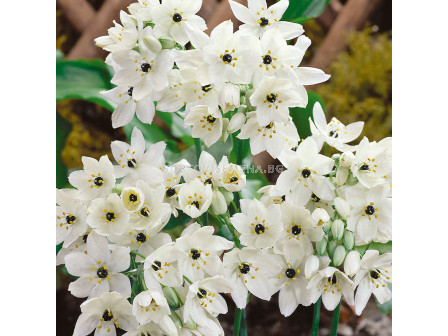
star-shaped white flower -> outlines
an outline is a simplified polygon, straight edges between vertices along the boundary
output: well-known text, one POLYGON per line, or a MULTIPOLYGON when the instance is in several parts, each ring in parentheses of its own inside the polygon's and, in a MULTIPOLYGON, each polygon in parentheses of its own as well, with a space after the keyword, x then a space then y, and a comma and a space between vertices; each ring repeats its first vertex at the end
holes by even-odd
POLYGON ((213 195, 211 185, 209 184, 204 184, 200 179, 196 178, 190 182, 182 185, 180 189, 178 197, 180 209, 188 215, 193 218, 197 218, 198 217, 208 210, 211 204, 213 195))
POLYGON ((220 112, 217 107, 210 107, 206 105, 197 105, 199 106, 192 107, 186 116, 184 121, 185 125, 189 125, 192 126, 192 136, 195 138, 199 138, 203 139, 207 147, 211 146, 213 144, 218 141, 222 134, 223 130, 223 121, 222 116, 220 112))

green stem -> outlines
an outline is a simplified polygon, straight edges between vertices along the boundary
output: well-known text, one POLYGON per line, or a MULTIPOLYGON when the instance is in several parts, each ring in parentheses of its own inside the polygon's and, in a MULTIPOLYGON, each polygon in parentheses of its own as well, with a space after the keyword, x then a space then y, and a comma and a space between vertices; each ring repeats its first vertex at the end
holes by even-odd
POLYGON ((314 305, 313 323, 312 326, 312 336, 317 336, 318 334, 319 324, 320 316, 321 298, 321 296, 316 302, 314 305))
POLYGON ((241 320, 240 335, 241 336, 247 336, 247 328, 246 315, 246 311, 247 310, 243 309, 241 320))
POLYGON ((184 275, 183 278, 190 284, 192 284, 192 282, 189 278, 184 275))
POLYGON ((130 253, 136 256, 140 256, 141 258, 146 259, 146 256, 145 256, 137 251, 136 250, 132 250, 130 253))
POLYGON ((239 336, 240 331, 241 321, 243 310, 238 308, 236 308, 235 311, 234 325, 233 336, 239 336))
POLYGON ((199 138, 194 138, 195 147, 196 151, 196 155, 198 164, 199 164, 199 159, 202 151, 201 146, 201 139, 199 138))
POLYGON ((327 143, 326 145, 324 155, 327 156, 328 156, 329 148, 330 147, 327 143))
POLYGON ((333 314, 331 329, 331 336, 337 336, 337 332, 339 321, 339 317, 341 301, 340 301, 338 305, 334 311, 333 314))
POLYGON ((200 225, 202 228, 203 225, 201 217, 197 217, 196 219, 197 221, 200 225))

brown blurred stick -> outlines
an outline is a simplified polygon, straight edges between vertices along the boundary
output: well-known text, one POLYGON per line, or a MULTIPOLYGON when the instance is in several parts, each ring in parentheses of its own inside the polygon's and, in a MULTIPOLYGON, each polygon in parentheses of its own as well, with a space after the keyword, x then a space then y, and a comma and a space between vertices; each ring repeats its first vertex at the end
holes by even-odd
POLYGON ((56 2, 58 7, 67 19, 73 26, 78 32, 82 33, 90 24, 92 19, 95 15, 95 11, 93 7, 85 0, 57 0, 56 2))
POLYGON ((218 4, 217 0, 204 0, 202 4, 200 11, 196 14, 200 16, 208 23, 208 21, 215 11, 218 4))
POLYGON ((120 11, 126 9, 131 3, 136 2, 133 0, 106 0, 99 10, 91 20, 91 21, 69 53, 67 57, 68 59, 87 58, 104 58, 106 54, 101 48, 95 46, 94 39, 97 37, 102 36, 107 34, 107 29, 113 25, 111 21, 119 19, 120 11))
POLYGON ((377 6, 382 0, 349 0, 342 9, 336 20, 332 26, 329 32, 320 46, 317 50, 315 55, 309 65, 311 67, 316 67, 324 70, 327 69, 331 62, 347 45, 346 37, 351 32, 360 29, 377 6))
POLYGON ((331 27, 343 7, 339 0, 332 0, 325 8, 324 12, 318 17, 317 18, 318 22, 327 30, 331 27))
MULTIPOLYGON (((240 24, 240 21, 234 16, 230 6, 228 0, 223 0, 216 6, 214 14, 210 18, 207 23, 208 28, 205 32, 208 34, 218 25, 224 21, 231 19, 234 24, 234 30, 236 30, 240 24)), ((234 0, 237 2, 247 6, 247 0, 234 0)))

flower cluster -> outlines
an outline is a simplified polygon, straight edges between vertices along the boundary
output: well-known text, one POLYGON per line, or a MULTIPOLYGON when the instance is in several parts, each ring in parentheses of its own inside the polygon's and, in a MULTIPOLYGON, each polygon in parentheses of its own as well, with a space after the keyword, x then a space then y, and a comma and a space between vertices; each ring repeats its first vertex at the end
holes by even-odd
POLYGON ((110 52, 106 62, 116 71, 112 81, 117 87, 103 94, 118 105, 112 116, 113 127, 125 126, 136 115, 144 124, 152 122, 156 110, 175 113, 184 119, 185 127, 192 126, 192 135, 209 146, 235 132, 237 139, 249 139, 252 155, 266 150, 286 167, 274 184, 258 189, 259 199, 241 199, 240 191, 246 187, 246 175, 240 164, 231 163, 225 155, 217 161, 210 153, 203 150, 195 167, 185 160, 168 164, 164 156, 166 144, 160 141, 147 147, 142 132, 135 126, 129 144, 119 141, 111 142, 114 165, 107 156, 97 159, 82 157, 83 169, 70 173, 69 181, 73 188, 57 190, 57 244, 63 244, 56 258, 76 279, 68 287, 73 296, 85 298, 73 335, 116 335, 116 327, 127 331, 126 336, 157 335, 224 335, 217 317, 229 309, 222 293, 229 293, 238 308, 243 309, 253 296, 267 301, 278 292, 280 313, 290 316, 299 305, 309 306, 321 298, 327 310, 334 310, 343 297, 360 315, 372 293, 381 304, 391 299, 391 253, 380 254, 370 245, 391 242, 391 137, 375 143, 365 138, 356 145, 351 144, 363 131, 362 121, 345 126, 334 117, 328 124, 322 107, 316 102, 310 122, 312 135, 301 141, 288 109, 307 106, 308 98, 304 85, 321 83, 329 78, 322 70, 299 66, 310 41, 303 34, 302 25, 280 21, 289 3, 281 0, 269 8, 264 0, 249 1, 249 8, 228 0, 235 15, 243 23, 234 34, 232 21, 223 22, 207 36, 205 21, 197 15, 202 0, 141 0, 129 7, 130 14, 121 11, 121 22, 109 29, 109 35, 97 39, 95 43, 110 52), (171 235, 163 228, 181 214, 192 218, 179 236, 171 235), (341 153, 330 158, 319 153, 330 146, 341 153), (208 223, 209 215, 218 229, 208 223), (287 42, 297 37, 295 45, 287 42))

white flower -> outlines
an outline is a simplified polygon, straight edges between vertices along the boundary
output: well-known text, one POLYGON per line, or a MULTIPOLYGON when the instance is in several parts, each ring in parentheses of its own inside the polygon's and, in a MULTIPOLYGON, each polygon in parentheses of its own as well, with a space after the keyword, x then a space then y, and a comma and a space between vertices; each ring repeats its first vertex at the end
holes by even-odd
POLYGON ((358 146, 355 157, 350 168, 354 176, 358 179, 360 183, 369 188, 385 182, 392 170, 391 138, 385 138, 378 143, 374 142, 369 143, 368 139, 364 137, 358 146))
POLYGON ((87 229, 86 219, 87 213, 87 208, 81 201, 77 199, 77 191, 72 189, 56 189, 56 202, 58 205, 56 208, 56 244, 59 244, 63 242, 63 248, 66 248, 82 235, 87 229))
POLYGON ((89 226, 95 229, 97 233, 106 236, 112 234, 122 234, 125 230, 129 221, 129 215, 127 211, 124 207, 119 196, 115 194, 111 194, 106 198, 98 198, 92 201, 86 221, 89 226))
POLYGON ((327 125, 324 112, 319 102, 315 102, 313 109, 313 121, 310 117, 310 125, 313 138, 318 145, 319 150, 321 149, 324 142, 342 152, 355 149, 357 148, 346 144, 354 140, 361 134, 364 124, 362 121, 353 123, 346 126, 340 122, 340 121, 333 117, 328 125, 327 125))
POLYGON ((123 11, 120 11, 120 20, 122 25, 114 21, 115 27, 109 28, 108 31, 108 36, 104 36, 96 38, 95 41, 96 45, 102 48, 107 51, 112 52, 121 51, 123 50, 128 51, 135 47, 142 27, 142 23, 140 20, 136 20, 137 22, 137 27, 136 24, 130 15, 123 11))
POLYGON ((295 125, 289 117, 287 122, 276 122, 272 121, 265 126, 260 126, 255 113, 253 112, 247 114, 247 122, 242 126, 241 131, 236 138, 243 139, 250 139, 251 154, 255 155, 265 150, 274 158, 277 158, 285 148, 290 148, 296 145, 300 139, 295 125))
POLYGON ((268 206, 272 204, 282 204, 286 199, 284 195, 279 195, 278 191, 275 190, 275 186, 273 185, 269 185, 261 188, 256 192, 264 195, 260 198, 260 201, 266 206, 268 206))
POLYGON ((115 184, 115 179, 113 166, 106 154, 98 161, 92 158, 83 156, 82 159, 84 169, 72 172, 68 178, 71 185, 78 189, 79 192, 77 197, 82 200, 91 200, 100 197, 104 197, 111 193, 112 188, 115 184))
POLYGON ((152 9, 158 1, 159 0, 137 0, 139 1, 128 6, 129 13, 131 14, 142 21, 151 21, 152 19, 152 9))
POLYGON ((137 320, 140 324, 144 324, 151 321, 160 322, 165 316, 170 314, 170 309, 166 299, 163 294, 163 292, 158 290, 153 289, 140 292, 134 299, 133 304, 132 311, 137 320))
POLYGON ((89 232, 85 232, 78 237, 73 243, 69 245, 65 248, 64 247, 57 253, 56 262, 56 267, 65 263, 65 257, 69 254, 74 252, 83 253, 87 254, 87 243, 86 245, 87 238, 90 233, 90 229, 89 227, 89 232))
POLYGON ((331 311, 334 310, 339 303, 343 294, 349 305, 354 305, 354 293, 355 285, 344 273, 333 267, 327 267, 324 269, 319 271, 309 282, 307 289, 310 290, 315 290, 318 294, 322 293, 322 301, 326 309, 331 311))
POLYGON ((254 50, 258 47, 258 41, 255 37, 239 33, 233 33, 233 22, 229 20, 220 24, 214 28, 210 35, 210 43, 203 48, 204 60, 209 66, 209 77, 212 83, 216 84, 224 82, 229 82, 241 84, 250 84, 254 69, 256 65, 257 56, 254 50))
POLYGON ((279 273, 281 266, 277 259, 270 249, 256 249, 246 247, 242 249, 235 249, 225 254, 223 260, 226 279, 233 288, 231 295, 238 308, 243 309, 247 303, 247 296, 249 291, 254 295, 264 300, 270 300, 271 296, 276 291, 275 284, 274 275, 279 273))
POLYGON ((222 237, 213 235, 214 229, 212 226, 206 226, 201 228, 198 223, 193 223, 184 229, 180 238, 176 239, 175 247, 185 252, 185 256, 183 260, 179 261, 182 272, 193 282, 204 279, 205 274, 212 276, 218 275, 223 273, 223 268, 220 256, 224 250, 232 249, 234 243, 222 237))
POLYGON ((241 127, 245 124, 246 120, 246 116, 243 112, 239 111, 237 113, 233 115, 229 122, 227 129, 227 133, 231 134, 241 129, 241 127))
POLYGON ((200 179, 196 178, 190 182, 182 185, 178 195, 179 199, 179 203, 180 209, 192 218, 196 218, 203 214, 210 207, 213 195, 212 190, 210 184, 206 184, 202 183, 200 179))
POLYGON ((279 190, 284 193, 291 193, 297 204, 302 205, 309 201, 313 192, 318 198, 329 200, 334 198, 334 188, 329 179, 324 176, 332 171, 335 162, 330 158, 319 154, 318 147, 313 139, 307 138, 301 143, 296 151, 288 151, 287 155, 280 157, 281 161, 287 169, 280 174, 276 185, 279 190))
POLYGON ((392 271, 391 269, 392 265, 392 253, 387 253, 380 256, 378 251, 374 250, 367 250, 362 259, 360 264, 360 268, 356 275, 354 280, 357 287, 358 285, 355 300, 356 315, 361 315, 372 293, 373 293, 380 304, 384 303, 390 299, 392 294, 387 285, 387 283, 391 283, 392 271))
POLYGON ((279 205, 274 204, 267 207, 262 203, 256 199, 251 200, 243 199, 240 203, 242 213, 236 213, 230 219, 235 228, 240 234, 240 239, 241 243, 249 247, 264 248, 271 247, 276 243, 280 236, 282 231, 282 213, 279 205))
POLYGON ((235 85, 231 83, 225 83, 222 88, 220 96, 219 105, 223 108, 223 112, 225 113, 229 111, 233 111, 234 110, 240 106, 240 89, 235 85))
POLYGON ((360 262, 361 258, 359 252, 355 250, 351 250, 346 256, 344 262, 344 271, 348 276, 353 277, 359 271, 360 267, 360 262))
POLYGON ((135 318, 132 314, 132 307, 125 297, 115 291, 111 293, 104 293, 99 297, 88 300, 81 304, 81 314, 77 321, 73 335, 74 336, 87 336, 95 329, 95 336, 116 336, 116 327, 127 331, 137 327, 138 324, 135 318))
POLYGON ((186 125, 192 126, 192 136, 195 138, 199 138, 203 139, 207 147, 208 147, 215 143, 221 137, 223 129, 223 125, 222 116, 220 112, 217 107, 211 107, 204 105, 199 105, 192 108, 186 116, 184 121, 186 125))
POLYGON ((220 185, 220 171, 216 162, 216 161, 212 155, 205 151, 202 151, 198 161, 199 171, 192 168, 185 168, 183 171, 183 175, 187 184, 195 179, 199 179, 205 185, 210 185, 213 189, 217 189, 220 185))
POLYGON ((234 192, 241 191, 246 185, 246 176, 241 166, 228 162, 227 156, 223 156, 222 160, 220 161, 218 169, 220 176, 220 186, 224 187, 227 191, 234 192))
POLYGON ((145 259, 144 266, 145 271, 144 275, 146 284, 149 289, 160 288, 159 283, 165 286, 172 287, 176 287, 182 285, 182 275, 178 268, 178 261, 183 258, 185 253, 171 245, 164 245, 153 252, 145 259))
POLYGON ((131 293, 131 286, 129 278, 119 272, 124 272, 129 268, 130 262, 129 248, 122 247, 118 247, 111 253, 108 247, 108 243, 106 238, 93 232, 87 237, 87 254, 75 252, 70 254, 65 257, 66 266, 69 273, 80 278, 69 285, 69 290, 75 297, 86 297, 91 298, 99 296, 105 292, 114 291, 118 292, 128 298, 131 293))
POLYGON ((164 194, 164 203, 169 203, 171 210, 175 217, 179 216, 178 215, 177 208, 179 208, 179 203, 177 197, 179 190, 181 185, 180 182, 182 175, 184 169, 190 166, 185 160, 185 163, 178 163, 171 166, 164 170, 163 175, 165 191, 164 194))
POLYGON ((153 321, 140 325, 134 329, 127 332, 122 336, 178 336, 177 327, 168 315, 165 315, 161 321, 157 323, 153 321))
POLYGON ((198 281, 190 285, 185 304, 183 315, 185 323, 190 318, 196 323, 200 325, 208 324, 208 318, 205 312, 208 312, 211 316, 215 317, 221 314, 226 314, 228 310, 226 302, 224 298, 218 293, 228 293, 232 291, 232 287, 227 283, 223 276, 220 275, 198 281))
POLYGON ((121 183, 124 186, 134 185, 140 178, 151 185, 159 185, 163 180, 162 169, 165 164, 165 160, 163 154, 167 144, 161 141, 151 145, 145 153, 145 140, 140 130, 134 126, 131 137, 131 144, 119 141, 112 141, 111 148, 114 158, 119 165, 114 167, 117 178, 125 176, 121 183))
POLYGON ((284 38, 289 40, 298 36, 304 32, 303 27, 299 24, 284 21, 280 21, 289 4, 289 0, 282 0, 267 8, 266 0, 254 1, 249 1, 248 8, 234 1, 229 0, 230 5, 233 12, 237 19, 244 23, 239 29, 242 31, 251 33, 255 36, 260 37, 266 32, 275 27, 278 27, 284 38))
POLYGON ((261 126, 265 126, 272 122, 289 122, 289 107, 305 107, 308 101, 308 97, 305 90, 297 90, 297 87, 293 84, 289 78, 279 74, 276 76, 267 76, 263 77, 255 91, 250 98, 250 102, 252 106, 256 107, 257 120, 261 126))
POLYGON ((347 229, 355 233, 356 245, 360 245, 367 244, 372 241, 384 243, 388 242, 392 237, 392 199, 388 196, 390 188, 388 184, 384 183, 376 186, 370 189, 365 188, 361 185, 354 186, 346 189, 345 193, 346 199, 351 208, 350 215, 347 221, 347 229))
POLYGON ((205 34, 203 32, 207 27, 203 18, 199 16, 195 15, 200 9, 202 4, 202 0, 162 0, 161 4, 154 6, 152 12, 153 20, 155 24, 154 31, 157 37, 171 36, 175 41, 181 45, 185 45, 191 40, 194 46, 198 48, 197 40, 201 40, 205 34))

